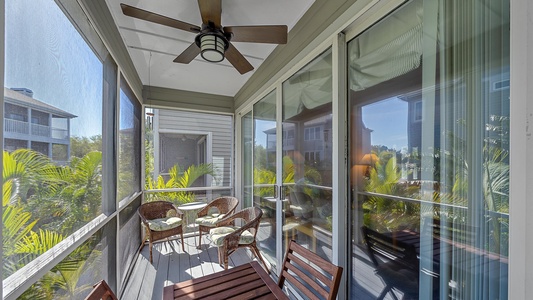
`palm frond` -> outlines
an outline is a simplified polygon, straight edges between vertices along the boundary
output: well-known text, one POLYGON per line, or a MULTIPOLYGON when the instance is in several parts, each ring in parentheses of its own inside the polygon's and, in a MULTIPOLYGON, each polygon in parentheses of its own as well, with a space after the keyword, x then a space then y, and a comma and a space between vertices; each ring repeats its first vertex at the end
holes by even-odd
POLYGON ((213 175, 214 173, 212 164, 202 164, 198 165, 192 165, 185 171, 183 175, 176 180, 175 187, 184 188, 191 187, 194 182, 200 177, 206 175, 213 175))
POLYGON ((30 222, 32 214, 24 211, 22 207, 8 205, 3 207, 2 222, 3 220, 2 235, 4 256, 7 256, 16 252, 16 245, 22 241, 31 231, 37 222, 37 220, 30 222))
POLYGON ((63 240, 64 238, 62 235, 52 231, 47 230, 39 229, 38 233, 32 231, 29 235, 24 236, 22 240, 18 244, 17 242, 16 251, 19 253, 25 253, 41 255, 63 240))

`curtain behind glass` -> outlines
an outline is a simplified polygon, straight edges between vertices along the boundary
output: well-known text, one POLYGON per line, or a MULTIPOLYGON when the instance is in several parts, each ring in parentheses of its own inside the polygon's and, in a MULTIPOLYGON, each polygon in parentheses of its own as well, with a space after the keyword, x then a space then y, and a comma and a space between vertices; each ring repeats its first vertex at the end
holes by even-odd
POLYGON ((327 104, 331 102, 332 79, 331 64, 331 52, 320 59, 316 59, 311 62, 300 70, 299 72, 283 83, 284 89, 283 95, 284 99, 283 114, 283 119, 289 119, 307 110, 311 110, 327 104))
POLYGON ((505 1, 411 1, 369 29, 349 43, 349 69, 351 120, 351 138, 354 241, 354 260, 353 283, 363 292, 376 293, 364 284, 374 284, 377 291, 421 299, 507 299, 508 270, 509 120, 509 3, 505 1), (416 282, 405 279, 408 270, 390 268, 391 262, 372 264, 372 251, 363 247, 358 238, 361 226, 365 226, 399 243, 408 242, 416 249, 418 276, 416 282), (359 271, 369 267, 375 269, 376 277, 359 271), (386 291, 392 277, 396 288, 386 291), (390 276, 392 271, 404 275, 390 276), (361 51, 365 46, 374 51, 361 51), (357 249, 363 249, 364 253, 359 255, 357 249), (411 289, 415 282, 418 291, 411 289))
POLYGON ((439 31, 439 65, 438 76, 442 78, 440 94, 443 133, 441 139, 443 149, 440 153, 441 174, 447 175, 440 178, 440 202, 451 206, 441 206, 437 213, 440 224, 448 238, 467 248, 459 251, 453 249, 450 263, 455 266, 462 265, 448 273, 441 269, 442 278, 440 287, 448 287, 448 291, 441 290, 441 296, 449 295, 464 299, 501 299, 507 297, 507 282, 509 177, 509 2, 487 0, 483 1, 442 1, 439 10, 439 24, 444 29, 439 31), (476 251, 468 251, 469 246, 476 251), (450 285, 442 285, 449 280, 450 285))

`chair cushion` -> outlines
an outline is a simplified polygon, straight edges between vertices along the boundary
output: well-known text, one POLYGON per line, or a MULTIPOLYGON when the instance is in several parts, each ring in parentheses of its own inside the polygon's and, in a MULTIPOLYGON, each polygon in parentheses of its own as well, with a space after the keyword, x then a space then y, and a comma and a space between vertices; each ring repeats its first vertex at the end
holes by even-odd
MULTIPOLYGON (((211 229, 210 232, 211 238, 214 244, 218 247, 222 246, 224 242, 224 239, 227 235, 232 233, 240 228, 241 227, 235 226, 228 227, 224 226, 223 227, 219 227, 211 229)), ((239 241, 239 244, 250 244, 254 241, 254 237, 252 233, 250 231, 246 230, 241 234, 239 241)))
POLYGON ((178 217, 178 214, 176 210, 172 209, 170 210, 168 210, 166 214, 167 219, 168 218, 173 217, 178 217))
POLYGON ((148 220, 148 223, 151 230, 156 231, 164 231, 170 229, 175 228, 181 225, 182 223, 182 219, 177 217, 171 217, 167 218, 162 218, 150 220, 148 220))
POLYGON ((195 223, 204 226, 211 227, 215 227, 216 223, 223 218, 224 218, 225 214, 220 214, 216 213, 214 214, 213 214, 202 217, 195 219, 195 223))
POLYGON ((314 208, 310 205, 301 205, 303 206, 297 205, 290 205, 290 208, 294 215, 295 216, 301 218, 308 218, 312 217, 312 213, 314 210, 314 208))

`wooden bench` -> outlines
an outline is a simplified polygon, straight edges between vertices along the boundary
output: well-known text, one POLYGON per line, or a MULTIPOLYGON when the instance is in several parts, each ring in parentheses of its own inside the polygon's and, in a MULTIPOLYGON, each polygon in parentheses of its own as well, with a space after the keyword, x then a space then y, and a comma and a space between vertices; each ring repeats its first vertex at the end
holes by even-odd
POLYGON ((85 299, 86 300, 118 300, 118 299, 105 281, 104 279, 93 286, 93 290, 91 292, 85 299))

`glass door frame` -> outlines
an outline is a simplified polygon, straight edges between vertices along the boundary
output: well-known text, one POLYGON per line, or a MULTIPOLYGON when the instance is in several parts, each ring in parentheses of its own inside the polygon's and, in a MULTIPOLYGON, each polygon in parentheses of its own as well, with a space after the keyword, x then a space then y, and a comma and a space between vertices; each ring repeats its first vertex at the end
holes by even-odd
MULTIPOLYGON (((282 181, 282 175, 279 171, 282 167, 282 147, 281 110, 281 86, 275 86, 257 97, 257 100, 247 105, 245 109, 237 113, 236 124, 236 146, 237 157, 244 157, 242 141, 242 135, 245 130, 242 127, 244 117, 251 113, 252 124, 252 128, 248 129, 253 135, 252 140, 255 146, 255 128, 253 106, 269 95, 274 92, 276 99, 276 181, 274 185, 276 204, 276 241, 276 256, 275 261, 277 266, 281 265, 285 254, 282 249, 282 228, 278 224, 282 217, 282 204, 280 200, 282 181)), ((236 195, 239 199, 243 199, 244 185, 243 174, 239 174, 242 176, 236 176, 235 187, 236 195)), ((240 160, 236 160, 235 163, 237 169, 243 170, 243 162, 240 160)), ((251 147, 252 151, 251 155, 252 171, 254 167, 254 147, 251 147)), ((251 204, 247 202, 241 202, 241 209, 246 205, 254 205, 252 198, 251 204)), ((276 272, 272 272, 277 276, 279 271, 276 267, 272 266, 276 272)), ((252 189, 252 197, 253 197, 253 187, 252 189)))
MULTIPOLYGON (((348 166, 347 121, 348 117, 347 106, 347 70, 346 39, 344 34, 340 32, 316 46, 304 57, 297 57, 294 62, 289 63, 290 67, 273 78, 279 78, 270 85, 266 85, 236 111, 236 157, 243 157, 242 132, 243 134, 242 121, 244 116, 251 112, 253 117, 253 105, 275 90, 276 94, 276 102, 277 120, 276 137, 277 141, 276 166, 277 171, 276 178, 277 193, 276 214, 277 222, 282 220, 282 204, 279 200, 282 181, 282 83, 329 48, 332 47, 332 75, 333 95, 332 108, 333 122, 332 126, 333 152, 332 166, 333 189, 332 210, 334 218, 332 224, 332 262, 344 268, 344 276, 350 276, 351 269, 348 256, 350 252, 348 217, 349 206, 348 201, 348 183, 349 171, 348 166)), ((276 250, 277 264, 281 265, 285 253, 282 248, 282 226, 276 226, 276 250)), ((235 176, 235 195, 242 198, 243 188, 243 181, 242 174, 235 176)), ((347 299, 347 280, 342 280, 340 285, 338 299, 347 299)), ((243 163, 240 159, 236 159, 235 164, 237 170, 243 170, 243 163)))

